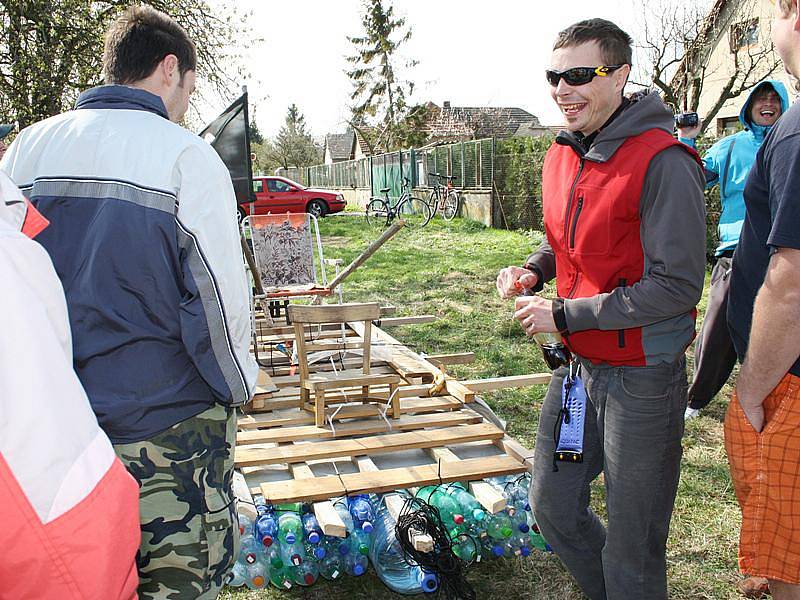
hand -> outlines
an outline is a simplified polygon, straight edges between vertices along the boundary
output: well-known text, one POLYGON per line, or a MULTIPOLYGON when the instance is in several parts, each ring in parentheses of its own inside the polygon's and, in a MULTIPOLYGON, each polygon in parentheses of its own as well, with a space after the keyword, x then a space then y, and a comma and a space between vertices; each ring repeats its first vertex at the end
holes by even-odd
POLYGON ((557 332, 558 330, 555 324, 552 313, 552 301, 535 295, 536 296, 526 296, 517 298, 515 302, 515 309, 514 318, 520 322, 527 335, 531 336, 539 332, 557 332))
POLYGON ((702 126, 702 119, 698 119, 698 125, 692 127, 678 128, 679 137, 687 139, 695 139, 699 134, 701 130, 702 126))
POLYGON ((538 276, 529 270, 524 268, 513 266, 502 269, 499 273, 496 282, 496 287, 501 298, 509 298, 520 295, 524 289, 532 289, 538 282, 538 276))
POLYGON ((747 398, 745 394, 739 393, 738 385, 735 393, 738 401, 748 421, 756 432, 761 432, 764 426, 764 418, 763 400, 757 401, 747 398))

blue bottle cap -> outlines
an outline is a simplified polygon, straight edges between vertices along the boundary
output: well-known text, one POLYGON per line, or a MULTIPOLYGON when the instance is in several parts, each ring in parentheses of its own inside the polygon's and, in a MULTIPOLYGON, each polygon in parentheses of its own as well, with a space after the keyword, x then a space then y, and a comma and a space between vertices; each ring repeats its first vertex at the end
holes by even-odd
POLYGON ((374 529, 372 524, 368 521, 365 521, 362 526, 362 530, 366 533, 371 533, 374 529))
POLYGON ((340 543, 339 548, 339 554, 343 556, 348 554, 349 552, 349 547, 350 546, 343 542, 344 543, 340 543))
POLYGON ((531 552, 530 550, 531 549, 526 546, 522 546, 520 550, 522 556, 527 557, 529 556, 531 552))
POLYGON ((365 568, 360 564, 356 564, 354 567, 354 573, 357 577, 361 575, 365 572, 365 568))
POLYGON ((435 592, 438 588, 438 578, 433 573, 425 574, 422 580, 421 585, 423 592, 428 593, 435 592))
POLYGON ((308 541, 312 544, 317 544, 320 542, 320 538, 319 534, 315 531, 312 531, 308 536, 308 541))
POLYGON ((518 526, 518 527, 520 531, 524 533, 528 533, 530 529, 530 528, 527 523, 523 523, 518 526))
POLYGON ((326 555, 326 551, 325 549, 321 547, 316 547, 313 552, 315 557, 319 560, 320 560, 324 559, 326 555))
POLYGON ((501 546, 497 545, 493 545, 492 548, 492 553, 497 557, 501 557, 503 554, 503 549, 501 546))
POLYGON ((287 533, 285 538, 287 543, 291 544, 295 543, 296 539, 294 533, 290 532, 288 533, 287 533))

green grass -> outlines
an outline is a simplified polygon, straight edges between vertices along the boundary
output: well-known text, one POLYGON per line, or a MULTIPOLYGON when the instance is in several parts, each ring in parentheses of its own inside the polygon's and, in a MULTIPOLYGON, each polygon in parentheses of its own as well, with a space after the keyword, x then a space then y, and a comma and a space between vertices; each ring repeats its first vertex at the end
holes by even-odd
MULTIPOLYGON (((500 299, 493 286, 498 269, 522 261, 541 238, 541 234, 500 231, 459 219, 447 225, 438 217, 423 230, 403 230, 346 281, 344 287, 345 301, 378 301, 398 307, 398 315, 435 314, 439 319, 434 323, 393 328, 390 333, 417 351, 431 353, 475 351, 475 363, 450 368, 460 378, 491 377, 547 371, 537 348, 527 340, 519 326, 512 322, 513 301, 500 299)), ((682 473, 668 547, 668 574, 671 598, 724 600, 737 598, 736 546, 740 516, 732 488, 723 445, 722 420, 726 403, 719 398, 685 429, 682 473)), ((583 597, 555 556, 537 553, 526 559, 490 561, 473 566, 467 574, 479 598, 575 600, 583 597)), ((290 598, 359 599, 401 598, 382 585, 371 569, 366 575, 330 583, 320 580, 314 587, 281 592, 274 589, 255 591, 227 588, 220 597, 238 600, 290 598)), ((544 386, 502 391, 484 396, 488 403, 508 424, 509 433, 528 446, 533 447, 544 386)), ((341 216, 322 219, 321 224, 326 257, 343 259, 347 265, 375 236, 358 216, 341 216)), ((603 515, 603 491, 601 477, 594 485, 593 508, 603 515)), ((720 396, 726 399, 731 391, 728 387, 720 396)))

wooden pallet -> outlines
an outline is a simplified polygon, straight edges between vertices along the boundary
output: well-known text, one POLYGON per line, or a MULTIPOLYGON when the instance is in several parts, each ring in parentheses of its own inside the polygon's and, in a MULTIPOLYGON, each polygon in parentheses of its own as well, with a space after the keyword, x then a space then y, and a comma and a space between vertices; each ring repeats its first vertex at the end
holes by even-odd
MULTIPOLYGON (((325 534, 343 535, 343 524, 330 503, 333 497, 365 492, 382 493, 427 485, 457 481, 471 482, 473 494, 488 511, 496 512, 505 506, 502 494, 481 480, 489 477, 525 472, 533 454, 473 409, 476 391, 545 383, 549 377, 542 375, 461 382, 445 377, 440 365, 469 361, 470 354, 448 355, 427 360, 378 327, 372 325, 372 373, 399 374, 403 382, 399 390, 400 418, 384 420, 377 405, 356 403, 344 405, 325 427, 314 426, 314 416, 300 408, 299 376, 289 373, 288 361, 282 355, 268 371, 269 378, 262 377, 261 390, 238 422, 235 466, 243 472, 250 492, 260 494, 271 503, 311 502, 325 534)), ((280 326, 269 329, 261 328, 257 343, 274 344, 292 340, 291 328, 280 326)), ((356 350, 349 353, 346 360, 334 363, 341 377, 350 378, 354 372, 348 368, 361 362, 356 350)), ((338 328, 323 328, 319 333, 326 343, 335 345, 342 331, 338 328)), ((363 324, 347 326, 346 341, 356 344, 363 334, 363 324)), ((314 368, 329 371, 334 368, 329 361, 320 361, 314 368)), ((388 388, 377 389, 377 397, 388 397, 388 388)), ((358 386, 353 387, 352 398, 357 397, 358 386)), ((393 509, 397 510, 399 499, 393 499, 393 509)), ((430 541, 418 540, 421 547, 430 541)))

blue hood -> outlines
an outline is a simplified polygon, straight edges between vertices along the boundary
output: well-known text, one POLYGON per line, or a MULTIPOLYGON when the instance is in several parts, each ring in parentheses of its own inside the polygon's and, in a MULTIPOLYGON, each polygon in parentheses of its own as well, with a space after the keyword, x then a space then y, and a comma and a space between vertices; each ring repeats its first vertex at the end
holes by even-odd
POLYGON ((750 122, 748 112, 749 114, 750 103, 754 94, 763 87, 769 85, 777 92, 781 99, 781 110, 783 115, 788 110, 790 103, 788 92, 785 86, 781 81, 770 79, 763 81, 751 89, 739 115, 739 120, 747 131, 748 129, 758 136, 763 137, 769 129, 769 127, 755 125, 750 122))

